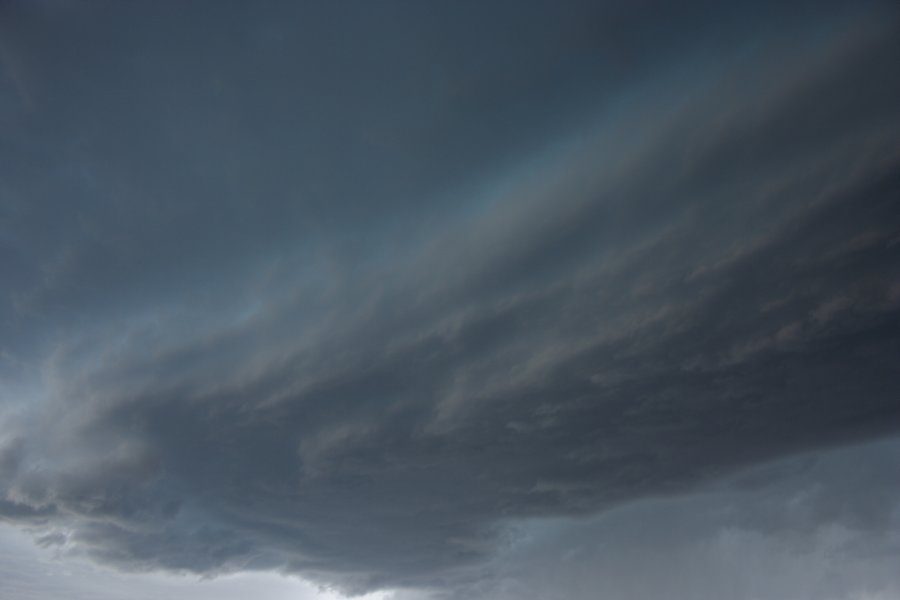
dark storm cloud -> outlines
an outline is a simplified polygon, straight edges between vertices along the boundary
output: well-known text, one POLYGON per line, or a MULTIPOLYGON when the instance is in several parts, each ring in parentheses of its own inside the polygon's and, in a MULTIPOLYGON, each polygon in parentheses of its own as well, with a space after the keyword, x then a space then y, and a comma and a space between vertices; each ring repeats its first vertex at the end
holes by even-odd
POLYGON ((282 569, 357 589, 396 585, 451 587, 490 562, 515 519, 592 514, 631 500, 683 491, 759 461, 899 431, 900 296, 898 15, 895 8, 711 10, 702 6, 498 4, 425 9, 405 4, 306 7, 192 4, 176 13, 169 4, 13 4, 3 34, 2 248, 0 514, 12 522, 41 527, 43 540, 130 570, 162 568, 210 574, 243 569, 282 569))

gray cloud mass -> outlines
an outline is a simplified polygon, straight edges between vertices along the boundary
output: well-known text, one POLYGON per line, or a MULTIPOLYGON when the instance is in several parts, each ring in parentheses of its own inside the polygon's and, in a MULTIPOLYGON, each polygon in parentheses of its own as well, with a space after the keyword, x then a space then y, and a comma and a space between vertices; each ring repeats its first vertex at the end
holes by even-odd
MULTIPOLYGON (((700 527, 745 531, 734 544, 752 554, 757 536, 838 526, 874 535, 897 525, 897 488, 867 497, 853 484, 854 460, 833 459, 825 481, 834 494, 801 515, 784 508, 819 484, 780 474, 769 480, 762 465, 900 434, 900 15, 892 3, 757 4, 581 2, 377 3, 105 3, 3 3, 0 55, 0 519, 34 532, 37 543, 130 571, 170 570, 212 575, 257 569, 294 573, 352 592, 401 587, 496 598, 531 597, 502 583, 527 579, 528 556, 515 566, 516 523, 608 517, 640 523, 655 501, 677 512, 699 491, 743 498, 739 514, 700 527)), ((608 579, 609 598, 654 597, 632 589, 608 579)), ((869 451, 896 468, 896 443, 869 451)), ((601 521, 595 535, 624 540, 601 521)))

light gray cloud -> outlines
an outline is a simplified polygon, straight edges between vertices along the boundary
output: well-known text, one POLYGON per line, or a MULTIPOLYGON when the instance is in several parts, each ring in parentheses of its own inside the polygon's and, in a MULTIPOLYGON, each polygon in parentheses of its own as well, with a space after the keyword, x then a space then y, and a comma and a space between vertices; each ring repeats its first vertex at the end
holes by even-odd
MULTIPOLYGON (((6 10, 17 27, 2 49, 34 71, 34 115, 10 103, 0 176, 4 278, 0 313, 0 516, 36 531, 38 542, 130 571, 169 570, 211 575, 258 569, 296 573, 355 592, 393 586, 459 591, 482 581, 510 538, 510 522, 593 515, 650 497, 689 492, 756 463, 899 431, 900 229, 896 223, 900 132, 897 10, 884 4, 751 15, 689 4, 664 20, 618 4, 469 8, 362 7, 353 13, 273 3, 269 12, 227 3, 212 16, 196 7, 175 19, 170 6, 85 4, 66 15, 16 3, 6 10)), ((734 554, 784 550, 770 529, 752 529, 753 511, 742 509, 737 538, 717 528, 686 559, 694 570, 721 542, 734 554)), ((859 512, 813 497, 816 506, 781 523, 769 512, 758 521, 773 528, 861 527, 859 512)), ((828 477, 845 481, 855 480, 848 463, 828 477)))
POLYGON ((855 600, 895 597, 900 587, 896 566, 898 545, 897 522, 900 517, 900 490, 893 474, 900 459, 896 437, 892 440, 815 453, 754 467, 683 496, 653 498, 585 519, 540 519, 518 525, 512 542, 499 552, 490 569, 492 576, 460 592, 460 597, 501 599, 561 597, 618 600, 650 598, 697 599, 716 598, 794 600, 821 598, 855 600))

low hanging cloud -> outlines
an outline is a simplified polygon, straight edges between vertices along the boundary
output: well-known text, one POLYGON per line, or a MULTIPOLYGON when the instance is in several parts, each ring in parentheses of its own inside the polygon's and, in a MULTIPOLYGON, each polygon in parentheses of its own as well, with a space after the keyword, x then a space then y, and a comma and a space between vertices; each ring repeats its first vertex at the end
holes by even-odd
MULTIPOLYGON (((213 575, 253 569, 296 573, 352 592, 398 587, 493 593, 519 567, 499 566, 520 523, 614 514, 634 524, 650 499, 690 493, 717 483, 741 491, 735 473, 764 462, 900 432, 897 358, 900 341, 900 112, 898 12, 884 3, 781 14, 767 5, 750 17, 689 3, 666 25, 640 8, 574 3, 568 9, 530 6, 513 15, 497 2, 480 9, 363 8, 351 16, 318 6, 306 20, 291 3, 249 16, 235 4, 216 12, 212 28, 196 6, 176 20, 171 7, 11 5, 3 52, 18 70, 4 73, 17 93, 28 70, 30 109, 4 100, 1 235, 5 277, 0 311, 0 517, 36 532, 37 542, 127 570, 171 570, 213 575), (596 36, 585 22, 618 37, 596 36), (473 47, 457 48, 464 30, 473 47), (52 49, 41 37, 60 34, 52 49)), ((823 507, 782 526, 785 531, 840 521, 844 513, 823 507)), ((748 552, 768 546, 745 523, 736 538, 714 538, 748 552)), ((685 560, 703 563, 711 551, 706 547, 685 560)), ((663 500, 676 514, 686 500, 663 500)), ((848 464, 832 477, 854 477, 848 464)))

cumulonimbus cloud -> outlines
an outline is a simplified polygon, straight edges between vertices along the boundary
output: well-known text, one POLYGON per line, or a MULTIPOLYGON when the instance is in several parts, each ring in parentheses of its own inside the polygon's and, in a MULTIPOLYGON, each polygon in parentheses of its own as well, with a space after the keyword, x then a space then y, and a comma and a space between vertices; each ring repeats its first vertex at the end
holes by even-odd
MULTIPOLYGON (((353 590, 392 586, 450 587, 472 578, 499 551, 511 520, 589 515, 640 498, 683 492, 752 464, 794 453, 898 432, 897 355, 900 326, 900 232, 895 219, 900 191, 896 11, 873 5, 835 17, 792 21, 792 27, 752 34, 736 26, 725 56, 706 56, 700 49, 657 61, 635 50, 635 80, 607 77, 618 93, 597 96, 598 109, 543 124, 542 141, 509 136, 517 145, 475 182, 436 192, 412 180, 416 201, 390 199, 404 192, 395 171, 412 164, 439 177, 445 156, 414 162, 402 146, 423 134, 418 111, 399 121, 398 146, 380 137, 332 173, 319 170, 330 151, 316 115, 343 136, 342 115, 366 110, 378 135, 389 135, 391 119, 376 119, 386 109, 332 83, 339 106, 306 97, 297 78, 287 90, 314 142, 285 140, 263 113, 233 122, 243 102, 261 110, 256 96, 229 86, 233 71, 223 68, 183 98, 154 97, 154 107, 112 114, 95 138, 57 145, 52 133, 8 126, 38 149, 4 177, 5 243, 10 273, 4 295, 0 433, 0 512, 5 520, 43 530, 42 541, 128 569, 170 569, 212 574, 252 568, 297 572, 353 590), (130 140, 132 157, 108 156, 144 109, 159 120, 160 138, 130 140), (160 140, 169 140, 180 159, 154 166, 160 140), (229 148, 200 140, 205 129, 242 146, 229 148), (295 151, 308 178, 283 171, 295 151), (253 142, 266 141, 265 161, 254 154, 253 142), (345 176, 371 182, 371 196, 345 176), (369 158, 379 172, 353 162, 369 158)), ((140 37, 122 55, 140 65, 129 100, 155 80, 180 91, 190 70, 166 72, 173 55, 146 58, 156 44, 140 37)), ((286 35, 273 20, 258 24, 247 47, 269 58, 286 35)), ((467 88, 461 75, 454 89, 479 107, 504 90, 467 88)), ((448 65, 449 70, 490 76, 507 55, 496 49, 499 63, 448 65)), ((364 56, 327 58, 363 77, 364 56)), ((306 63, 310 83, 329 84, 306 63)), ((528 78, 514 70, 514 91, 528 78)), ((83 106, 72 119, 98 115, 83 106)), ((135 17, 121 7, 117 25, 135 17)))

